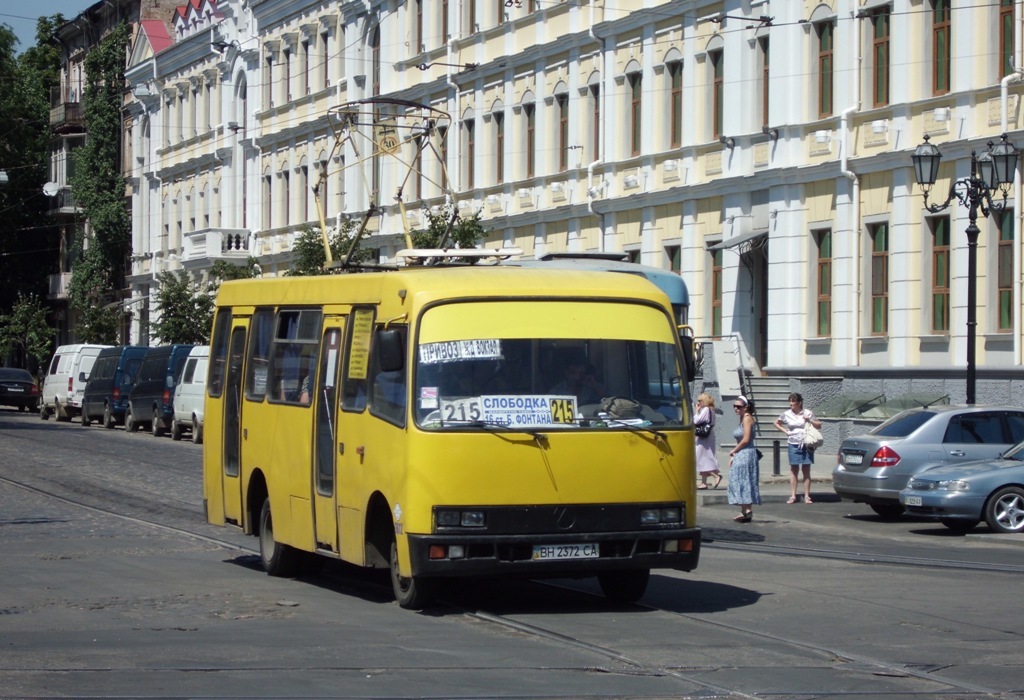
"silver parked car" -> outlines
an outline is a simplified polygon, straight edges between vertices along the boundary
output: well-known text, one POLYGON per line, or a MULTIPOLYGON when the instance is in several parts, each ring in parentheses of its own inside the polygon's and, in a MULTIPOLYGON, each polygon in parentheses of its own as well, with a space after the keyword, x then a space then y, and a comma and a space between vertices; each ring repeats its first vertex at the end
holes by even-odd
POLYGON ((909 514, 938 518, 942 524, 956 531, 967 532, 984 520, 993 531, 1004 533, 1024 533, 1024 441, 1013 447, 997 459, 956 465, 949 465, 927 470, 910 479, 909 485, 900 493, 900 502, 909 514))
POLYGON ((896 518, 905 510, 900 501, 900 492, 907 484, 910 477, 930 468, 996 458, 1013 445, 1024 440, 1024 409, 1006 406, 935 406, 904 411, 871 430, 868 434, 845 439, 840 446, 837 465, 833 471, 833 489, 845 500, 866 503, 881 517, 896 518))

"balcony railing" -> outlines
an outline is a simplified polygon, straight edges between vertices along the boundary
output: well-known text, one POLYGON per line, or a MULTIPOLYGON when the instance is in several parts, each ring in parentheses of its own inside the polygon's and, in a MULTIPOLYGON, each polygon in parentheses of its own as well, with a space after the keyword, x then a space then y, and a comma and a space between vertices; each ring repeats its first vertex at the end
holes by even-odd
POLYGON ((240 258, 245 259, 249 254, 249 243, 251 234, 248 229, 202 229, 185 234, 184 242, 183 261, 207 258, 240 258))
POLYGON ((71 187, 62 187, 50 201, 50 208, 49 212, 51 215, 80 213, 80 210, 71 187))
POLYGON ((50 108, 50 125, 56 129, 59 130, 71 127, 83 127, 84 123, 82 103, 77 102, 64 102, 50 108))

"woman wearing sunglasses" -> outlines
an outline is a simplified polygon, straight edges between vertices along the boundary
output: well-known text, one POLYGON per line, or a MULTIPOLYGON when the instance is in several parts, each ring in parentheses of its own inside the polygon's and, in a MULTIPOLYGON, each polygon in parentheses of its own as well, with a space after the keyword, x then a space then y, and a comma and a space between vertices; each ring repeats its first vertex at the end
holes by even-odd
POLYGON ((741 422, 733 434, 738 443, 730 453, 730 470, 728 478, 728 502, 733 505, 739 505, 741 509, 740 515, 734 518, 734 522, 749 523, 753 518, 752 505, 761 503, 759 491, 759 467, 757 451, 754 444, 755 422, 754 416, 755 410, 754 402, 740 395, 733 402, 733 407, 741 422))

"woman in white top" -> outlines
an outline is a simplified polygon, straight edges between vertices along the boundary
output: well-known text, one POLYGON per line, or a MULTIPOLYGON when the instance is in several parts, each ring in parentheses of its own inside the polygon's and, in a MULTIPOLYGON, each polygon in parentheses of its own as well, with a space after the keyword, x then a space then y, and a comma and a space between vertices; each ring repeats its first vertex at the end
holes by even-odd
POLYGON ((786 503, 792 504, 797 502, 797 487, 801 469, 804 489, 803 501, 808 504, 812 503, 810 491, 811 487, 810 470, 814 460, 814 449, 803 445, 804 428, 809 423, 819 430, 822 424, 811 411, 804 408, 802 394, 792 392, 789 396, 790 408, 779 416, 774 425, 788 436, 788 454, 791 472, 790 480, 791 496, 786 503))

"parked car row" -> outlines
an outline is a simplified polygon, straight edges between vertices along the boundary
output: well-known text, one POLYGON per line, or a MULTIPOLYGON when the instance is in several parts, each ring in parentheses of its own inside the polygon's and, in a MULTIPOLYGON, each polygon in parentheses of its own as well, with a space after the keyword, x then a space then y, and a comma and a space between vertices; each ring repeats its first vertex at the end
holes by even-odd
POLYGON ((864 435, 846 438, 841 444, 833 477, 833 488, 843 499, 867 504, 883 518, 898 518, 905 512, 936 519, 953 530, 967 532, 984 520, 993 531, 1024 533, 1024 409, 1010 406, 936 406, 903 411, 864 435))
POLYGON ((204 397, 209 347, 177 344, 154 347, 133 346, 67 345, 57 349, 45 379, 39 406, 40 415, 45 421, 52 412, 60 420, 70 420, 78 415, 83 426, 89 426, 95 419, 109 430, 121 424, 131 433, 144 427, 159 437, 169 430, 173 439, 180 440, 185 430, 190 431, 193 442, 201 443, 204 397))

